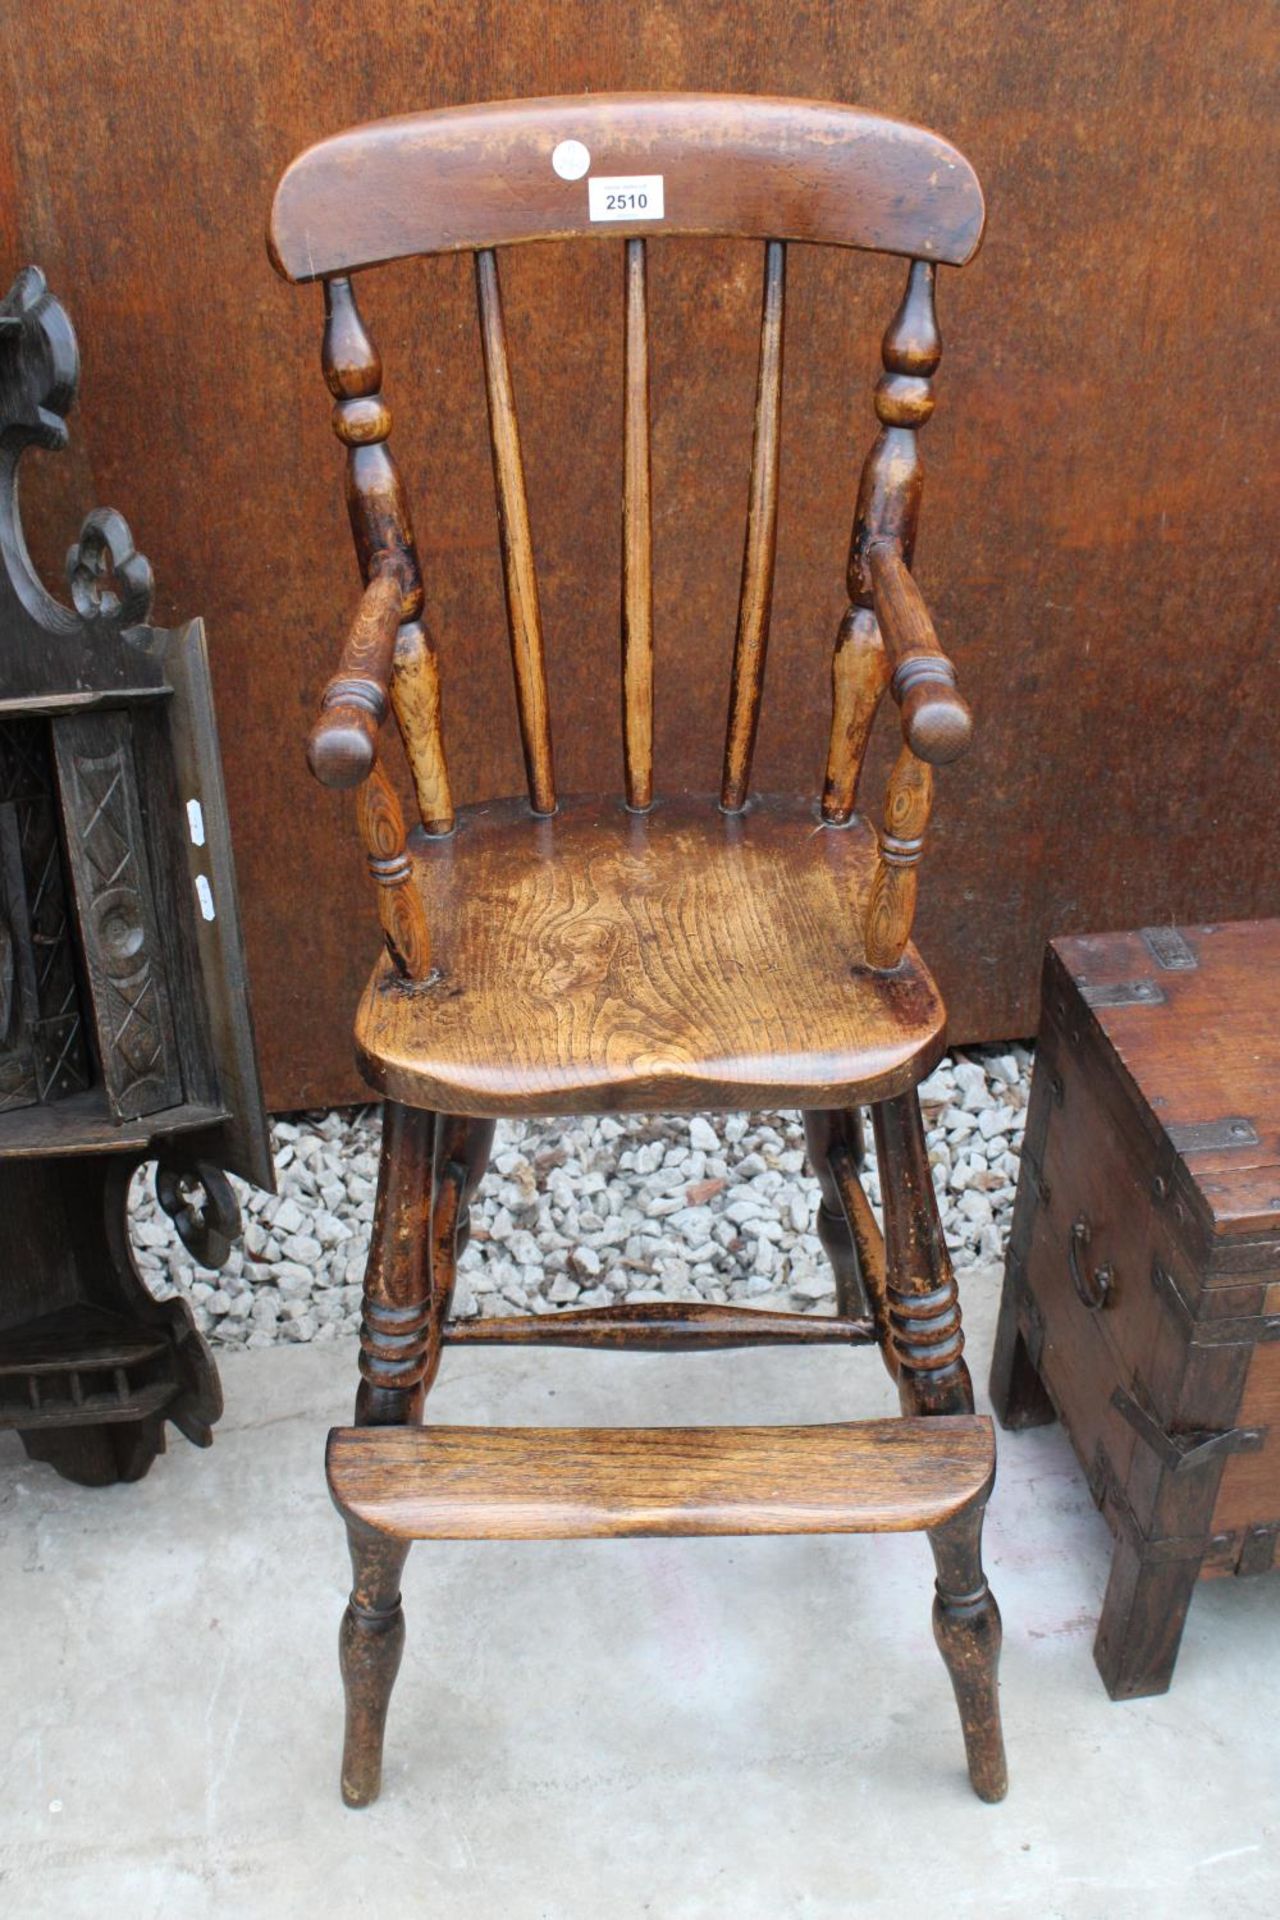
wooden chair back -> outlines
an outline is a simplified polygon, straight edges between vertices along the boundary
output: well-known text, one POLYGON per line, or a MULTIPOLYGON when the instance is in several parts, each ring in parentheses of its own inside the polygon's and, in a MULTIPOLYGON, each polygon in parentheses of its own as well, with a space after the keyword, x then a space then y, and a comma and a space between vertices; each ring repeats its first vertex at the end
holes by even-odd
POLYGON ((720 795, 726 813, 746 806, 768 644, 777 529, 787 243, 794 241, 898 254, 910 261, 904 297, 886 332, 875 406, 881 427, 862 473, 847 569, 849 604, 833 649, 833 708, 821 818, 833 826, 851 819, 863 754, 882 695, 890 683, 903 712, 904 747, 891 780, 865 934, 871 965, 896 966, 909 933, 934 764, 953 758, 968 743, 971 721, 910 574, 922 482, 916 434, 931 414, 941 347, 933 301, 938 264, 963 265, 979 246, 985 213, 979 183, 964 156, 932 132, 850 107, 752 96, 632 94, 501 102, 389 119, 354 128, 308 149, 286 170, 275 196, 268 242, 275 267, 290 280, 324 282, 323 373, 334 397, 333 428, 347 449, 347 502, 367 593, 310 743, 313 771, 329 785, 365 784, 360 813, 372 869, 385 888, 383 926, 405 972, 426 968, 425 927, 413 926, 398 802, 376 763, 376 734, 391 699, 407 753, 425 832, 446 835, 455 822, 442 734, 438 661, 422 620, 424 589, 404 490, 387 442, 391 427, 380 358, 358 311, 351 274, 407 256, 473 251, 516 701, 532 811, 555 813, 556 783, 539 592, 496 248, 575 235, 624 241, 624 337, 621 663, 624 783, 630 809, 652 806, 654 653, 646 251, 649 237, 711 235, 763 241, 763 295, 751 478, 720 795))

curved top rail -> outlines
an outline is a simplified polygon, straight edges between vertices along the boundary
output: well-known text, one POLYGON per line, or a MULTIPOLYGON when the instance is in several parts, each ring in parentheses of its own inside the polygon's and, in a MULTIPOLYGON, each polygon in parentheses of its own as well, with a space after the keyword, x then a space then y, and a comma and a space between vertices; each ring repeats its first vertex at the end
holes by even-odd
POLYGON ((844 105, 740 95, 631 93, 506 101, 383 119, 346 130, 305 150, 284 172, 275 196, 269 230, 270 257, 281 275, 297 283, 411 256, 584 235, 701 234, 833 244, 962 265, 976 252, 983 231, 984 203, 976 174, 958 150, 927 129, 844 105), (662 176, 662 217, 642 217, 591 218, 589 181, 639 176, 662 176))

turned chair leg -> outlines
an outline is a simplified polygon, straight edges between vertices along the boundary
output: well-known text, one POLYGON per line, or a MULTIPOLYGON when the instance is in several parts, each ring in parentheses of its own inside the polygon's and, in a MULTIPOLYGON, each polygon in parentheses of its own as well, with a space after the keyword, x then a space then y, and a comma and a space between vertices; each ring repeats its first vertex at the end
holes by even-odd
POLYGON ((376 1533, 348 1519, 348 1536, 354 1582, 340 1628, 339 1654, 345 1697, 345 1727, 341 1782, 342 1799, 350 1807, 365 1807, 377 1799, 380 1790, 385 1726, 390 1699, 403 1651, 405 1630, 400 1598, 400 1582, 410 1545, 376 1533))
POLYGON ((913 1091, 872 1108, 883 1205, 889 1335, 896 1353, 900 1398, 905 1412, 918 1415, 973 1413, 973 1386, 966 1363, 958 1293, 939 1218, 918 1099, 913 1091))
MULTIPOLYGON (((939 1219, 918 1099, 910 1093, 873 1108, 884 1211, 889 1333, 897 1355, 899 1389, 904 1411, 918 1416, 973 1413, 973 1389, 963 1354, 963 1336, 958 1294, 939 1219)), ((1007 1784, 998 1699, 997 1670, 1001 1641, 1000 1614, 986 1582, 980 1558, 986 1497, 929 1534, 938 1572, 934 1617, 935 1637, 951 1677, 962 1722, 971 1785, 981 1799, 1001 1800, 1007 1784)))
POLYGON ((382 1149, 374 1224, 364 1286, 359 1386, 356 1425, 417 1424, 439 1365, 442 1333, 453 1289, 457 1253, 469 1231, 469 1204, 486 1168, 496 1123, 491 1120, 464 1120, 388 1103, 384 1105, 382 1149), (437 1232, 436 1215, 448 1226, 437 1232))
POLYGON ((935 1639, 950 1675, 961 1719, 970 1783, 983 1801, 994 1802, 1003 1799, 1008 1785, 1000 1716, 997 1672, 1002 1636, 1000 1612, 987 1584, 981 1560, 981 1537, 986 1505, 984 1498, 929 1534, 938 1572, 933 1617, 935 1639))
POLYGON ((804 1118, 809 1156, 823 1193, 818 1219, 818 1233, 836 1271, 838 1308, 843 1313, 869 1313, 874 1323, 880 1354, 892 1378, 898 1378, 898 1358, 890 1326, 884 1238, 862 1184, 863 1134, 861 1114, 856 1108, 845 1111, 806 1112, 804 1118))
POLYGON ((383 1110, 382 1140, 375 1214, 364 1283, 359 1365, 361 1377, 355 1412, 356 1425, 413 1425, 421 1421, 433 1301, 430 1268, 430 1219, 436 1115, 387 1100, 383 1110))
POLYGON ((864 1149, 861 1113, 856 1109, 807 1110, 802 1114, 809 1163, 822 1191, 816 1219, 816 1232, 832 1267, 836 1283, 837 1312, 854 1318, 869 1310, 856 1243, 841 1198, 838 1180, 832 1166, 832 1151, 846 1150, 856 1171, 862 1167, 864 1149))
MULTIPOLYGON (((429 1261, 433 1150, 436 1122, 434 1114, 387 1101, 384 1106, 381 1155, 373 1231, 365 1276, 355 1420, 357 1425, 411 1425, 420 1422, 426 1387, 433 1304, 429 1261)), ((369 1805, 380 1792, 384 1724, 405 1641, 399 1584, 409 1548, 348 1520, 348 1537, 354 1581, 340 1629, 339 1652, 346 1707, 341 1786, 344 1802, 352 1807, 369 1805)))
POLYGON ((437 1181, 442 1167, 452 1164, 461 1168, 462 1178, 456 1239, 456 1252, 459 1257, 471 1240, 470 1206, 488 1165, 496 1127, 494 1119, 463 1118, 443 1115, 437 1133, 437 1181))
MULTIPOLYGON (((456 1119, 387 1102, 384 1108, 382 1149, 374 1224, 365 1282, 356 1424, 361 1425, 417 1425, 440 1364, 443 1329, 453 1291, 458 1245, 466 1226, 466 1210, 485 1170, 494 1132, 493 1121, 456 1119)), ((399 1583, 410 1548, 348 1520, 354 1584, 340 1632, 340 1663, 347 1701, 341 1792, 348 1806, 369 1805, 379 1793, 386 1717, 405 1642, 399 1583)))

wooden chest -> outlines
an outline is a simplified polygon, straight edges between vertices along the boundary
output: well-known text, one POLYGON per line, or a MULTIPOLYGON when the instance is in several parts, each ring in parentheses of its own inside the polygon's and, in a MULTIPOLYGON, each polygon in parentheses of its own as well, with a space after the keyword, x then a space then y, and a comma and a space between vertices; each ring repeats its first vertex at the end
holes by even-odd
POLYGON ((1112 1697, 1144 1696, 1168 1688, 1194 1583, 1203 1575, 1261 1573, 1277 1566, 1280 1534, 1280 920, 1062 939, 1046 953, 1041 1026, 991 1384, 997 1415, 1012 1429, 1062 1417, 1096 1499, 1117 1538, 1095 1649, 1097 1663, 1112 1697))

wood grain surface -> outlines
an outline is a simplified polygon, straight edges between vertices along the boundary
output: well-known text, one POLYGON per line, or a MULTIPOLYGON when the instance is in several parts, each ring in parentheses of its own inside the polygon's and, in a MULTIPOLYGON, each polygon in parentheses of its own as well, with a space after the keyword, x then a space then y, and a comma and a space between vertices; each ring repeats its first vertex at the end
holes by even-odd
MULTIPOLYGON (((275 194, 269 231, 272 259, 295 282, 408 256, 599 233, 582 176, 565 178, 553 162, 555 150, 569 140, 585 146, 594 177, 664 179, 663 231, 680 235, 733 235, 883 250, 962 265, 976 252, 983 226, 983 197, 971 165, 950 143, 929 131, 845 104, 657 91, 477 103, 352 127, 314 145, 291 162, 275 194)), ((609 223, 615 234, 653 231, 649 216, 609 223)))
POLYGON ((540 815, 555 812, 556 798, 542 624, 518 419, 509 360, 497 262, 492 250, 475 254, 478 311, 484 359, 509 634, 522 745, 531 804, 540 815))
POLYGON ((388 690, 399 625, 402 590, 398 578, 390 572, 375 574, 366 588, 341 656, 337 672, 326 685, 308 745, 308 763, 321 784, 340 789, 357 785, 372 772, 377 753, 377 736, 388 709, 388 690))
POLYGON ((1252 1353, 1236 1418, 1239 1425, 1266 1429, 1269 1441, 1260 1451, 1236 1454, 1225 1462, 1210 1526, 1219 1534, 1258 1525, 1274 1528, 1280 1518, 1280 1342, 1258 1345, 1252 1353))
MULTIPOLYGON (((963 273, 938 269, 944 353, 923 452, 930 473, 915 572, 977 722, 976 746, 939 792, 915 936, 939 978, 956 1038, 1034 1032, 1042 945, 1059 931, 1280 912, 1280 770, 1258 666, 1274 643, 1280 502, 1265 389, 1274 360, 1277 18, 1250 0, 1194 9, 1043 2, 1025 33, 998 0, 715 8, 658 0, 643 24, 618 0, 481 11, 469 5, 263 8, 59 0, 55 33, 37 0, 10 0, 0 56, 0 254, 7 269, 38 259, 75 311, 85 367, 72 451, 24 474, 27 526, 51 584, 85 508, 104 499, 123 510, 156 568, 159 619, 206 615, 264 1075, 275 1107, 360 1096, 349 1019, 380 936, 346 802, 316 795, 302 745, 357 594, 326 397, 316 369, 321 294, 290 289, 269 269, 261 237, 278 174, 306 144, 377 115, 526 94, 695 86, 852 101, 940 129, 977 167, 989 207, 984 247, 963 273)), ((657 791, 710 791, 718 781, 750 467, 761 292, 758 243, 661 241, 649 237, 657 791)), ((521 246, 502 263, 562 790, 582 791, 618 762, 623 246, 521 246)), ((522 787, 470 262, 450 257, 360 276, 416 525, 455 796, 462 803, 522 787)), ((788 260, 787 386, 769 678, 753 770, 760 787, 812 791, 821 777, 844 557, 884 323, 901 289, 900 263, 792 245, 788 260)), ((866 791, 878 796, 896 748, 897 713, 881 712, 866 791)))
POLYGON ((633 1302, 617 1306, 561 1310, 557 1312, 452 1321, 445 1329, 444 1342, 450 1345, 546 1344, 594 1349, 612 1348, 633 1351, 715 1351, 759 1344, 800 1345, 869 1344, 877 1338, 875 1323, 867 1317, 797 1313, 711 1304, 633 1302))
POLYGON ((811 1426, 634 1429, 407 1427, 337 1429, 330 1433, 327 1460, 331 1493, 346 1515, 397 1538, 595 1538, 621 1535, 772 1534, 909 1531, 935 1527, 987 1494, 995 1470, 994 1436, 989 1418, 969 1415, 811 1426))
POLYGON ((1159 965, 1140 932, 1078 937, 1053 943, 1057 966, 1089 996, 1134 984, 1159 995, 1157 1004, 1093 1005, 1083 1018, 1097 1025, 1126 1075, 1135 1110, 1155 1148, 1182 1129, 1235 1120, 1242 1129, 1239 1138, 1177 1153, 1174 1170, 1180 1191, 1213 1239, 1275 1229, 1280 1190, 1280 920, 1180 926, 1177 930, 1196 965, 1169 970, 1159 965))
POLYGON ((653 628, 652 497, 648 318, 645 240, 633 237, 626 244, 624 382, 621 634, 624 777, 627 805, 639 811, 647 810, 653 800, 653 628))
POLYGON ((463 811, 453 838, 410 837, 414 866, 433 940, 434 979, 408 992, 397 984, 389 962, 376 968, 357 1014, 357 1052, 371 1084, 401 1101, 452 1113, 501 1114, 678 1108, 744 1108, 773 1102, 810 1107, 850 1105, 883 1098, 917 1082, 942 1049, 945 1012, 931 980, 911 947, 897 972, 875 976, 862 965, 861 918, 875 859, 875 843, 863 822, 842 829, 820 826, 815 803, 757 801, 741 815, 725 816, 709 798, 657 804, 649 815, 630 814, 621 802, 567 801, 551 819, 535 819, 522 801, 463 811))

